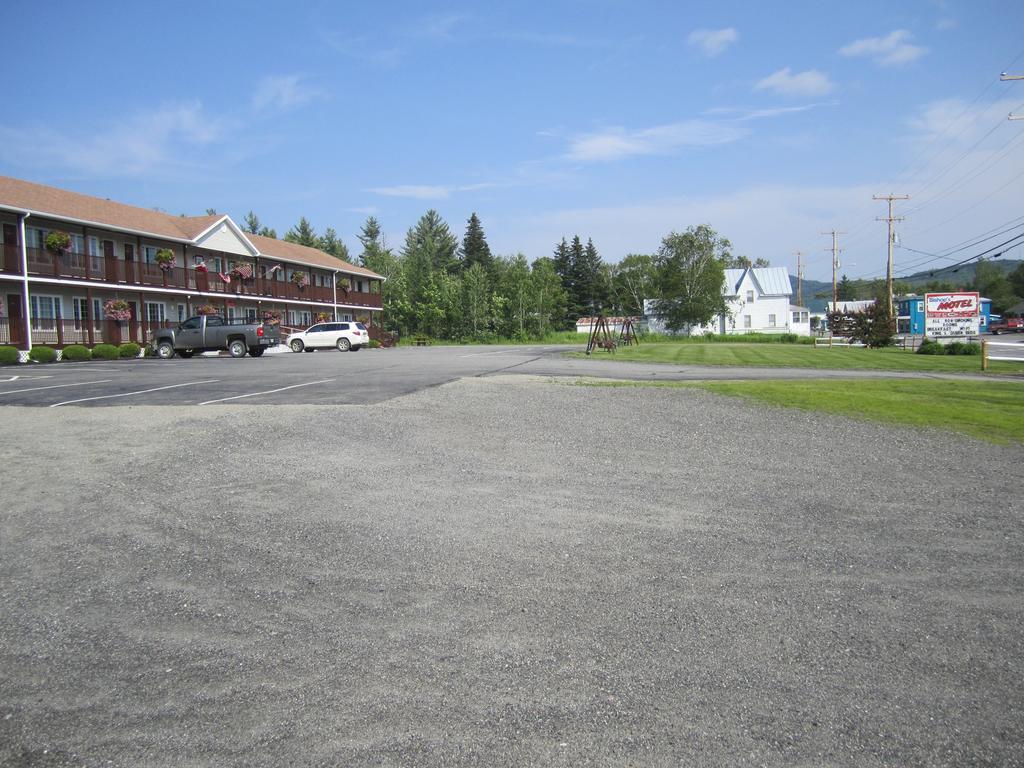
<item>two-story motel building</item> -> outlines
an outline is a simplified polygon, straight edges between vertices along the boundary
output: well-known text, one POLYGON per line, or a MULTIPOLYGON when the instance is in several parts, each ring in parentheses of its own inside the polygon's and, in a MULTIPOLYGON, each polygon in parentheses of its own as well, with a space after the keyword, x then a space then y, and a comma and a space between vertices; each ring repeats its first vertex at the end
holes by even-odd
POLYGON ((52 345, 145 342, 152 329, 190 317, 198 307, 212 307, 231 320, 279 319, 286 326, 307 327, 321 314, 337 320, 359 320, 372 327, 379 324, 382 276, 314 248, 246 233, 228 215, 177 216, 16 179, 0 176, 0 229, 3 233, 0 260, 0 343, 26 349, 39 344, 52 345), (109 319, 103 309, 110 299, 125 301, 130 311, 130 320, 109 319), (46 248, 47 235, 57 230, 70 235, 70 247, 55 252, 46 248), (161 264, 157 252, 170 250, 174 261, 161 264))

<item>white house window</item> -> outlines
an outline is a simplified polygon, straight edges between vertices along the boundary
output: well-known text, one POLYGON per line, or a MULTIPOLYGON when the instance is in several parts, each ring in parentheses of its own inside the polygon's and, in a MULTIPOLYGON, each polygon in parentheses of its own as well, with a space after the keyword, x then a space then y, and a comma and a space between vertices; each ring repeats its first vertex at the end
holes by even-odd
POLYGON ((804 311, 802 312, 801 313, 801 322, 805 323, 809 322, 809 312, 805 311, 804 311))
POLYGON ((752 290, 748 290, 746 294, 746 299, 747 303, 751 303, 754 302, 754 291, 752 290))
POLYGON ((158 302, 146 302, 146 311, 148 323, 152 325, 160 325, 166 318, 166 309, 165 304, 158 302))
POLYGON ((743 315, 743 327, 748 329, 752 327, 751 324, 751 315, 743 315))
POLYGON ((768 323, 769 327, 775 327, 776 325, 776 315, 774 314, 769 314, 768 317, 768 323))
POLYGON ((30 297, 31 304, 32 330, 54 330, 56 326, 56 319, 62 315, 61 308, 61 298, 57 296, 34 295, 30 297))
POLYGON ((792 321, 795 325, 796 324, 800 322, 800 312, 797 311, 792 313, 792 321))

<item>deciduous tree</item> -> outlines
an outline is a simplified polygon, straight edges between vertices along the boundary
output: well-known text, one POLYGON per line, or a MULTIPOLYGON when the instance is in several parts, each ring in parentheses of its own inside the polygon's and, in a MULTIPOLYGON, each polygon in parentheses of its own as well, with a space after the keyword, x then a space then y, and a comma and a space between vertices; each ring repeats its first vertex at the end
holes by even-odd
POLYGON ((679 233, 673 232, 666 236, 654 260, 659 288, 657 311, 663 318, 668 329, 678 331, 709 323, 714 317, 728 312, 723 293, 724 277, 724 265, 729 258, 730 243, 707 225, 700 225, 679 233))

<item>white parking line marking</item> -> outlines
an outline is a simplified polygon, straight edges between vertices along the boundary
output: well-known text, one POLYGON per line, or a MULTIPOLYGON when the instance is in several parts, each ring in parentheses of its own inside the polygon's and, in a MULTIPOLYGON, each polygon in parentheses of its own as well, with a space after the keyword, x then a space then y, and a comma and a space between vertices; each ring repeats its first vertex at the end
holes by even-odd
POLYGON ((143 390, 117 394, 84 398, 52 404, 50 408, 82 402, 105 399, 124 397, 180 387, 189 386, 207 383, 214 383, 220 380, 202 380, 204 381, 190 382, 160 387, 143 390))
POLYGON ((0 392, 0 396, 5 395, 33 391, 44 390, 67 387, 80 386, 99 383, 107 383, 114 380, 97 380, 93 381, 67 384, 43 386, 44 387, 34 387, 0 392))
POLYGON ((11 377, 10 378, 2 380, 5 382, 12 382, 18 380, 20 377, 16 375, 11 377))
POLYGON ((232 400, 262 395, 275 393, 300 387, 310 386, 315 384, 328 383, 335 381, 335 379, 329 379, 293 385, 271 390, 251 393, 229 397, 202 402, 197 405, 204 405, 217 403, 232 400))

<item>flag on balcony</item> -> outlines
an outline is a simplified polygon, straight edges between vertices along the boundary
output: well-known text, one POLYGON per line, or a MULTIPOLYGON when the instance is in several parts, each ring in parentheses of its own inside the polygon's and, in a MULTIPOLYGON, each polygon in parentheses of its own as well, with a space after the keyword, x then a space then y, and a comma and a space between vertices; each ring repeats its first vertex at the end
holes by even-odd
POLYGON ((203 261, 199 261, 194 265, 194 269, 198 272, 204 273, 208 272, 208 268, 203 261))
POLYGON ((219 277, 223 283, 227 284, 231 284, 231 277, 224 273, 218 273, 219 277))
POLYGON ((247 262, 239 262, 234 265, 232 273, 244 280, 249 279, 253 276, 253 269, 251 264, 247 262))
POLYGON ((280 270, 283 270, 283 265, 279 264, 274 266, 268 270, 267 275, 269 276, 280 270))

